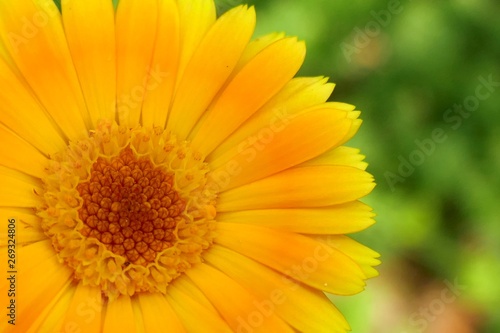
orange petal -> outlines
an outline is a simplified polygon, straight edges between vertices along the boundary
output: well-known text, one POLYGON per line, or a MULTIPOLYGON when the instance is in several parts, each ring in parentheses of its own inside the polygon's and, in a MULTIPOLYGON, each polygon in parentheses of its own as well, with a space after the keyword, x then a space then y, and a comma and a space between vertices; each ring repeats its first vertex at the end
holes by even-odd
POLYGON ((252 35, 255 24, 255 12, 253 7, 239 6, 229 11, 216 21, 198 46, 183 74, 174 99, 167 128, 182 138, 186 137, 211 102, 214 97, 230 75, 252 35))
POLYGON ((159 1, 159 11, 158 28, 151 67, 151 71, 146 88, 145 98, 142 109, 142 125, 148 127, 158 126, 164 128, 169 111, 176 81, 180 55, 180 30, 179 13, 176 2, 172 0, 159 1))
POLYGON ((53 2, 49 1, 42 2, 36 1, 1 1, 0 6, 0 34, 11 56, 30 87, 68 139, 75 140, 85 137, 90 126, 90 120, 78 79, 68 47, 59 11, 53 2))
POLYGON ((276 209, 254 210, 240 211, 221 213, 217 215, 217 222, 238 223, 249 224, 267 227, 292 232, 307 234, 342 234, 356 232, 365 229, 374 223, 372 208, 358 201, 354 201, 343 204, 328 207, 304 209, 276 209))
POLYGON ((232 331, 216 310, 208 308, 201 303, 198 298, 194 298, 183 292, 176 285, 178 280, 170 285, 166 296, 175 311, 181 320, 187 331, 191 333, 219 332, 224 333, 231 333, 232 331))
POLYGON ((256 128, 254 133, 227 153, 225 157, 228 161, 212 172, 211 177, 219 179, 225 175, 228 179, 226 186, 219 190, 223 191, 255 181, 277 173, 320 155, 332 147, 336 146, 345 137, 351 125, 352 121, 346 118, 346 112, 328 108, 328 104, 289 118, 278 119, 268 124, 262 124, 262 128, 256 128))
POLYGON ((368 165, 364 160, 365 156, 360 154, 360 150, 359 149, 343 146, 339 146, 341 147, 336 147, 315 158, 300 164, 300 166, 318 166, 337 165, 341 165, 353 167, 361 170, 365 170, 368 165))
POLYGON ((41 187, 42 187, 41 181, 25 174, 2 166, 0 166, 0 184, 2 184, 0 191, 0 206, 25 207, 37 207, 41 202, 37 194, 35 193, 42 193, 41 187))
POLYGON ((117 8, 115 21, 116 31, 117 93, 117 103, 116 108, 120 124, 129 127, 133 127, 139 124, 143 102, 147 91, 148 80, 152 72, 151 63, 155 45, 158 21, 158 2, 154 0, 121 0, 117 8))
POLYGON ((261 129, 278 126, 293 118, 296 114, 309 108, 325 102, 333 91, 334 85, 326 82, 327 78, 317 77, 313 78, 303 77, 293 79, 286 84, 284 88, 269 101, 248 120, 211 153, 207 158, 213 168, 218 168, 234 156, 228 151, 237 147, 251 136, 255 136, 261 129))
POLYGON ((116 95, 116 60, 115 39, 114 8, 111 1, 93 0, 82 1, 78 0, 67 0, 62 2, 62 14, 67 41, 70 50, 93 126, 95 127, 99 119, 114 120, 116 95))
POLYGON ((252 225, 242 224, 218 223, 216 243, 240 253, 314 288, 335 294, 344 295, 356 294, 364 289, 364 282, 365 276, 358 265, 342 252, 329 247, 306 236, 252 225))
POLYGON ((293 330, 273 313, 265 317, 259 313, 258 322, 254 325, 248 323, 249 319, 253 322, 253 318, 255 310, 253 303, 255 297, 233 280, 226 275, 214 268, 205 264, 199 264, 186 271, 186 275, 200 288, 211 301, 225 320, 234 331, 239 332, 243 329, 248 329, 244 326, 252 325, 253 332, 293 332, 293 330))
POLYGON ((207 114, 200 124, 200 126, 191 133, 192 146, 206 156, 211 152, 225 139, 245 121, 285 86, 288 81, 294 76, 300 67, 305 57, 305 45, 294 38, 286 38, 277 41, 267 47, 258 54, 238 72, 219 97, 209 109, 207 114))
POLYGON ((62 326, 63 328, 76 327, 83 332, 96 332, 100 331, 102 323, 102 318, 104 310, 103 305, 103 299, 101 295, 101 291, 99 287, 85 286, 80 282, 77 286, 63 321, 62 326))
POLYGON ((258 299, 254 304, 255 310, 265 314, 275 312, 287 322, 301 332, 345 332, 350 328, 343 316, 323 293, 293 281, 275 271, 244 256, 223 247, 215 245, 203 256, 208 262, 248 289, 255 293, 258 299))
POLYGON ((104 317, 104 321, 102 329, 103 333, 116 333, 116 332, 139 333, 135 326, 137 325, 131 299, 129 296, 123 296, 123 295, 108 303, 104 317))
POLYGON ((179 318, 163 294, 155 293, 152 294, 148 293, 142 293, 138 295, 139 304, 140 305, 144 323, 145 332, 174 332, 185 333, 186 331, 183 324, 180 322, 179 318))
MULTIPOLYGON (((358 199, 369 193, 374 188, 373 177, 364 171, 355 168, 342 166, 312 166, 310 167, 299 167, 290 169, 264 179, 221 193, 217 205, 217 210, 221 212, 255 209, 315 207, 321 207, 344 203, 358 199)), ((225 179, 214 179, 222 189, 225 179)))
POLYGON ((30 87, 15 74, 4 61, 4 59, 0 59, 0 94, 1 111, 0 116, 0 121, 19 136, 48 156, 65 148, 66 145, 57 125, 53 122, 51 118, 32 94, 30 87))
POLYGON ((0 156, 2 157, 0 164, 36 177, 41 178, 45 176, 44 170, 49 160, 35 148, 0 123, 0 136, 4 142, 9 144, 2 144, 0 147, 0 156))

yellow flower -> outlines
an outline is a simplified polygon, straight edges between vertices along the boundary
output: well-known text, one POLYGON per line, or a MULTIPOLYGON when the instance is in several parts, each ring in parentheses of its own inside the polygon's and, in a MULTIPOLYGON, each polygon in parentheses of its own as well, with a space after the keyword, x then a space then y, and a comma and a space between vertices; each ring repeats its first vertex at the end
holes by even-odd
POLYGON ((358 200, 372 190, 374 183, 358 150, 342 146, 355 134, 361 123, 352 105, 326 101, 334 88, 325 78, 293 78, 306 56, 304 43, 277 33, 250 41, 255 25, 255 9, 240 5, 216 20, 212 0, 121 0, 116 12, 110 0, 62 0, 62 16, 51 0, 0 1, 0 137, 0 190, 1 246, 8 259, 8 279, 2 278, 0 284, 8 315, 0 323, 1 332, 345 332, 350 326, 323 292, 348 296, 362 291, 365 279, 376 276, 377 254, 346 236, 373 224, 371 208, 358 200))

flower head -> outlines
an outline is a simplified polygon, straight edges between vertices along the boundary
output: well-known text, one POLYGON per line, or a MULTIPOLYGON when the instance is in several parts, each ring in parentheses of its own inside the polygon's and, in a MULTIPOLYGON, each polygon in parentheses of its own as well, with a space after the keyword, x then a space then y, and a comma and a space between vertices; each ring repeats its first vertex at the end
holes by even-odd
MULTIPOLYGON (((334 87, 324 78, 293 78, 305 58, 304 43, 277 33, 251 41, 255 23, 254 8, 240 5, 216 19, 212 0, 121 0, 116 11, 111 0, 63 0, 61 14, 51 0, 0 1, 0 109, 0 134, 4 143, 0 148, 1 218, 17 226, 2 238, 2 249, 15 239, 15 254, 17 321, 17 331, 153 332, 345 332, 349 325, 323 292, 347 296, 362 291, 367 278, 376 276, 377 254, 344 234, 360 231, 373 223, 371 208, 358 200, 373 190, 374 183, 358 150, 343 146, 357 131, 361 123, 352 105, 327 101, 334 87)), ((12 326, 2 320, 2 332, 12 326)), ((10 282, 2 280, 2 290, 10 282)))

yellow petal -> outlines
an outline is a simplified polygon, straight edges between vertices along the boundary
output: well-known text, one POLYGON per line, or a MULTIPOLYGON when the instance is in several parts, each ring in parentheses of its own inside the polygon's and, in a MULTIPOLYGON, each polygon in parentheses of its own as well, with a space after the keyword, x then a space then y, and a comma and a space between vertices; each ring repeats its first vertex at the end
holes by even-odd
POLYGON ((344 203, 358 199, 366 195, 373 189, 374 185, 372 176, 364 171, 350 167, 340 166, 314 166, 293 168, 261 180, 221 193, 217 205, 217 211, 222 212, 255 209, 282 208, 321 207, 344 203))
POLYGON ((112 301, 109 301, 106 310, 104 317, 103 329, 103 333, 113 333, 120 332, 135 333, 137 332, 136 327, 135 316, 134 311, 132 305, 132 301, 130 297, 123 295, 112 301))
POLYGON ((142 109, 142 125, 148 127, 158 126, 164 128, 168 114, 175 85, 180 55, 180 30, 179 13, 176 2, 172 0, 159 1, 159 11, 158 28, 151 67, 151 71, 146 88, 145 98, 142 109))
POLYGON ((248 327, 254 332, 293 332, 293 330, 273 313, 266 316, 259 313, 255 314, 256 311, 253 304, 256 298, 252 295, 240 285, 226 275, 214 268, 205 264, 199 264, 186 271, 186 275, 200 288, 211 301, 225 320, 234 331, 240 332, 248 327))
POLYGON ((199 44, 207 32, 216 20, 216 10, 214 1, 200 0, 176 0, 179 9, 180 21, 181 43, 181 53, 178 70, 177 85, 182 78, 185 69, 191 59, 199 44))
POLYGON ((305 77, 293 78, 285 87, 230 136, 207 157, 207 162, 208 160, 213 168, 217 168, 231 159, 233 154, 227 152, 237 147, 243 142, 263 129, 268 128, 277 128, 281 127, 291 119, 299 112, 311 107, 325 102, 333 90, 334 84, 326 83, 327 79, 321 77, 311 78, 305 77))
POLYGON ((357 293, 363 290, 365 285, 364 280, 365 276, 358 265, 346 255, 339 251, 329 247, 306 236, 253 225, 225 223, 218 223, 217 234, 215 242, 270 267, 303 283, 317 289, 340 295, 349 295, 357 293))
POLYGON ((180 333, 187 332, 178 317, 175 311, 174 311, 164 295, 157 293, 152 294, 148 293, 142 293, 138 295, 139 304, 140 305, 144 323, 145 332, 178 332, 180 333))
POLYGON ((343 235, 321 235, 313 238, 327 245, 332 248, 336 249, 347 255, 359 265, 367 278, 378 276, 378 271, 372 267, 380 265, 379 255, 378 253, 347 236, 343 235))
POLYGON ((33 317, 34 321, 26 333, 41 333, 64 332, 74 328, 74 325, 63 326, 63 318, 62 314, 66 312, 71 302, 75 289, 74 283, 68 280, 68 286, 60 291, 56 296, 52 298, 50 303, 45 308, 42 312, 33 317))
POLYGON ((49 160, 33 146, 25 141, 20 137, 0 123, 0 136, 5 144, 0 145, 0 155, 1 157, 0 164, 5 166, 36 177, 41 178, 45 176, 44 170, 49 160))
POLYGON ((8 243, 12 244, 14 238, 16 246, 25 245, 47 239, 47 237, 43 232, 40 225, 40 218, 35 215, 32 209, 12 208, 13 207, 3 208, 0 208, 0 220, 3 221, 13 220, 16 227, 15 236, 8 237, 10 234, 2 232, 0 234, 0 247, 5 247, 8 243))
POLYGON ((173 308, 181 320, 187 332, 194 333, 216 332, 225 333, 231 333, 231 330, 220 316, 215 310, 211 310, 201 304, 197 298, 193 298, 183 292, 175 286, 176 282, 170 285, 166 296, 173 308))
POLYGON ((207 298, 199 288, 188 278, 183 275, 175 280, 175 288, 184 294, 194 299, 203 306, 212 312, 216 312, 216 310, 211 302, 207 298))
POLYGON ((114 120, 116 93, 116 61, 114 15, 114 8, 111 1, 93 0, 80 1, 75 0, 62 1, 62 9, 64 28, 69 47, 92 123, 96 126, 98 119, 114 120))
POLYGON ((316 166, 337 165, 341 165, 353 167, 361 170, 365 170, 368 165, 364 160, 365 156, 359 153, 360 151, 359 149, 343 146, 339 146, 341 147, 336 147, 315 158, 305 162, 299 166, 316 166))
POLYGON ((284 33, 278 33, 274 32, 260 37, 252 40, 247 46, 244 51, 237 65, 233 74, 235 74, 241 70, 245 65, 261 51, 278 40, 286 38, 284 33))
MULTIPOLYGON (((15 280, 16 282, 16 332, 26 332, 29 327, 36 321, 37 317, 44 311, 57 295, 70 286, 72 270, 58 261, 56 254, 49 240, 35 243, 34 244, 17 248, 16 268, 17 272, 15 280)), ((7 290, 10 285, 10 281, 6 278, 0 280, 0 290, 7 290)), ((2 320, 1 322, 2 326, 6 321, 2 320)), ((9 278, 13 273, 8 273, 9 278)))
POLYGON ((301 332, 345 332, 350 328, 343 316, 328 299, 323 293, 293 281, 271 269, 235 252, 219 246, 215 245, 203 256, 208 262, 244 286, 247 290, 252 290, 259 299, 254 304, 257 310, 264 314, 275 312, 291 325, 301 332))
POLYGON ((45 154, 49 155, 61 150, 66 146, 57 126, 50 120, 50 116, 46 114, 39 102, 34 98, 28 85, 19 79, 4 61, 0 58, 0 100, 0 121, 7 127, 45 154))
POLYGON ((279 91, 283 88, 288 81, 294 76, 300 67, 305 57, 305 46, 303 42, 299 42, 294 38, 287 38, 277 41, 260 52, 248 63, 236 75, 209 109, 207 115, 191 135, 192 141, 192 146, 206 156, 211 152, 226 138, 279 91))
POLYGON ((209 104, 230 75, 252 35, 255 24, 255 12, 253 7, 239 6, 229 11, 216 21, 197 48, 184 72, 174 99, 167 128, 182 138, 186 138, 189 133, 209 104))
POLYGON ((374 223, 373 217, 372 208, 358 201, 354 201, 348 203, 322 208, 298 209, 272 209, 240 211, 221 213, 217 215, 217 222, 238 223, 249 224, 273 228, 286 231, 307 234, 342 234, 356 232, 365 229, 374 223))
POLYGON ((90 123, 89 117, 79 83, 68 47, 59 11, 54 3, 50 1, 41 2, 37 1, 1 1, 0 6, 0 34, 18 68, 37 97, 54 120, 69 139, 76 140, 85 137, 90 123))
POLYGON ((67 308, 67 312, 63 318, 62 328, 66 328, 75 327, 83 332, 97 332, 101 329, 103 309, 103 301, 100 288, 99 287, 85 286, 81 282, 76 285, 75 292, 67 308))
POLYGON ((117 8, 115 21, 116 31, 117 95, 117 103, 116 108, 120 124, 129 127, 133 127, 139 124, 143 102, 147 90, 148 80, 152 72, 151 63, 155 45, 158 21, 158 1, 152 0, 121 0, 117 8))
POLYGON ((211 177, 215 179, 227 178, 225 186, 218 190, 223 191, 264 178, 318 156, 339 143, 347 133, 351 125, 351 120, 346 118, 346 112, 330 109, 327 105, 302 113, 290 119, 285 119, 265 125, 225 155, 233 154, 229 160, 211 173, 211 177))
POLYGON ((0 206, 25 207, 37 207, 41 202, 38 196, 35 192, 42 193, 41 188, 41 181, 18 171, 1 166, 0 167, 0 184, 2 184, 0 191, 0 206))
POLYGON ((344 138, 345 139, 341 142, 341 146, 342 145, 350 140, 356 134, 360 127, 362 123, 362 120, 358 118, 361 112, 359 111, 351 111, 353 112, 349 112, 348 117, 353 120, 353 124, 350 129, 348 133, 344 138))

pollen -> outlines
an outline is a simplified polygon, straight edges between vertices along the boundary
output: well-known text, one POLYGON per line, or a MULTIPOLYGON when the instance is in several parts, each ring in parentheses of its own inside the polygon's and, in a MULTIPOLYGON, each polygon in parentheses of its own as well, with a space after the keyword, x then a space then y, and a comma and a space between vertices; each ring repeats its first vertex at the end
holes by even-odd
POLYGON ((132 295, 139 292, 166 292, 166 287, 193 265, 203 261, 202 254, 213 244, 216 211, 215 202, 216 196, 207 174, 209 170, 203 156, 191 149, 188 142, 179 140, 172 134, 159 128, 125 128, 109 122, 101 122, 87 139, 70 144, 66 150, 53 156, 44 179, 43 206, 39 207, 37 213, 42 219, 42 229, 51 240, 60 260, 73 269, 75 279, 83 280, 85 284, 101 287, 103 294, 113 299, 121 294, 132 295))
POLYGON ((159 167, 155 167, 149 159, 136 157, 131 148, 127 147, 116 157, 109 159, 99 157, 92 167, 89 180, 78 185, 77 189, 83 201, 82 207, 77 211, 84 225, 80 231, 83 236, 95 238, 104 244, 110 251, 126 258, 128 262, 140 265, 146 265, 154 261, 158 253, 174 245, 176 239, 175 228, 181 219, 181 215, 185 208, 186 204, 173 187, 174 175, 169 174, 159 167))

